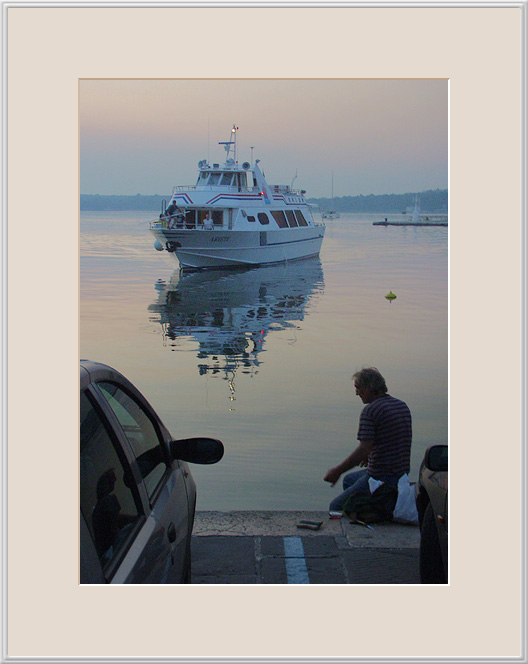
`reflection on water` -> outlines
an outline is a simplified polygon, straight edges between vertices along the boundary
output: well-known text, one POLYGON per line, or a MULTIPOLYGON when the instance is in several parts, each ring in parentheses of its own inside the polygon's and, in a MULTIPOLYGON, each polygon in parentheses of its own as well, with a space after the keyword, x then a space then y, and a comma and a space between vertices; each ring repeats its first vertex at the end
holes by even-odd
POLYGON ((261 362, 267 336, 274 332, 293 327, 297 329, 309 311, 311 300, 322 294, 324 287, 323 269, 318 258, 283 265, 259 268, 243 271, 230 270, 187 274, 176 271, 168 282, 159 279, 155 285, 158 295, 157 301, 148 307, 152 314, 151 321, 161 324, 163 343, 172 350, 179 350, 181 343, 192 339, 198 343, 198 370, 200 375, 220 376, 228 381, 233 401, 235 397, 234 380, 237 372, 256 375, 261 362))
POLYGON ((198 486, 198 509, 218 510, 243 509, 325 509, 337 491, 322 480, 327 468, 341 461, 354 447, 362 403, 354 394, 351 374, 365 364, 378 366, 387 380, 391 393, 407 402, 413 415, 413 447, 410 479, 415 482, 426 447, 448 440, 448 228, 405 228, 372 226, 382 215, 342 215, 340 220, 329 220, 320 259, 241 272, 174 273, 174 263, 154 250, 141 212, 81 214, 80 304, 81 356, 111 364, 133 381, 151 402, 174 437, 201 435, 223 439, 227 454, 217 467, 193 466, 192 472, 198 486), (390 290, 398 296, 391 305, 384 297, 390 290))

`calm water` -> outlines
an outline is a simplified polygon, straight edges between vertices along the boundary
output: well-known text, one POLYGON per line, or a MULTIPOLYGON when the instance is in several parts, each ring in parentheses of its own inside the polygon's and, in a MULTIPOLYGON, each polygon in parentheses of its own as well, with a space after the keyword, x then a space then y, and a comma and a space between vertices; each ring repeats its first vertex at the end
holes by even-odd
POLYGON ((217 466, 191 468, 198 485, 198 509, 325 509, 338 491, 321 480, 327 469, 343 459, 356 444, 357 425, 362 403, 354 393, 351 374, 364 365, 374 365, 384 374, 391 394, 406 401, 412 410, 414 432, 411 477, 414 481, 426 446, 448 441, 448 228, 377 227, 371 224, 387 215, 346 215, 328 223, 320 259, 244 272, 195 273, 181 276, 166 252, 155 252, 144 212, 81 213, 81 357, 109 363, 130 378, 148 398, 175 437, 201 435, 222 438, 227 452, 217 466), (391 290, 398 296, 391 304, 384 296, 391 290))

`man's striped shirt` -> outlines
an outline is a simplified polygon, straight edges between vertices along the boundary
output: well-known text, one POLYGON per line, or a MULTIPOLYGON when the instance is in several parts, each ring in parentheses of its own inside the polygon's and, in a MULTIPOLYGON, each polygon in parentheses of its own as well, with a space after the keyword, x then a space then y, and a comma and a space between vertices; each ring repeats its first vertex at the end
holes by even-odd
POLYGON ((410 410, 404 402, 387 394, 377 398, 365 406, 361 414, 359 424, 358 437, 360 441, 374 440, 374 444, 369 456, 368 473, 374 478, 387 474, 399 476, 410 471, 410 455, 412 436, 412 423, 410 410))

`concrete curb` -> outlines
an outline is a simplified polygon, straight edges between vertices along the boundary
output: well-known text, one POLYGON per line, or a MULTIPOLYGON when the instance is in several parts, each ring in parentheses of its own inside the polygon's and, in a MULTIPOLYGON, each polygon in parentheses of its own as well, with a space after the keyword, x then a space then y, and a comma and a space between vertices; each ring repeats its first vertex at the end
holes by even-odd
POLYGON ((287 537, 291 536, 316 537, 321 536, 334 537, 342 548, 385 548, 389 549, 402 548, 419 548, 420 535, 418 526, 394 523, 375 524, 370 528, 356 524, 351 524, 349 518, 329 519, 328 512, 318 511, 197 511, 195 518, 193 536, 198 537, 218 536, 275 537, 287 537), (301 529, 296 526, 303 520, 322 522, 322 527, 318 530, 301 529))

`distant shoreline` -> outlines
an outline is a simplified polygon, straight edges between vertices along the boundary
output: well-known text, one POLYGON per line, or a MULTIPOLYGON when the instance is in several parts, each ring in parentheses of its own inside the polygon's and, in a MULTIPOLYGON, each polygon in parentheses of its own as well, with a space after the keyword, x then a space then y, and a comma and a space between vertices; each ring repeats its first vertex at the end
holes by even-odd
MULTIPOLYGON (((411 210, 414 205, 414 197, 418 195, 421 211, 431 214, 447 214, 448 206, 448 189, 436 189, 418 193, 348 196, 333 198, 333 204, 331 198, 309 198, 307 202, 317 205, 323 211, 327 210, 332 206, 337 212, 356 212, 396 214, 411 210)), ((156 195, 112 195, 80 194, 80 211, 116 211, 133 210, 155 212, 161 212, 163 201, 168 202, 170 196, 156 195)))

